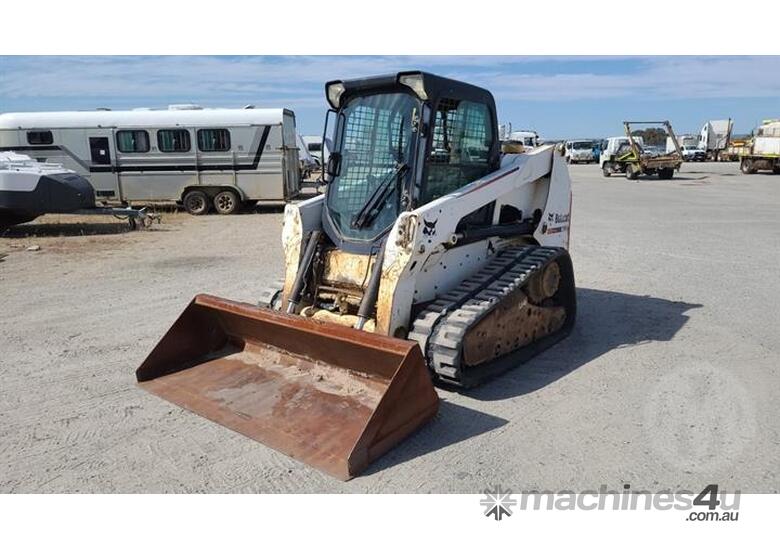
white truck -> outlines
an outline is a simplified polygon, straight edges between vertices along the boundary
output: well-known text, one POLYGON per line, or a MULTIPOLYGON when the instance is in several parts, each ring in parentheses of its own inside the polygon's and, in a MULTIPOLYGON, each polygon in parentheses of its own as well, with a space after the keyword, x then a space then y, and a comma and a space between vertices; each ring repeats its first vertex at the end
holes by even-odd
POLYGON ((565 142, 565 157, 568 163, 571 164, 584 162, 589 164, 598 161, 594 153, 594 142, 590 140, 573 140, 565 142))
MULTIPOLYGON (((682 134, 677 136, 677 140, 681 148, 689 148, 694 149, 698 148, 699 140, 699 136, 690 134, 682 134)), ((673 152, 676 150, 674 142, 670 136, 666 140, 666 152, 669 153, 673 152)))
POLYGON ((762 125, 758 127, 746 154, 743 154, 740 158, 740 167, 742 172, 746 174, 754 174, 760 170, 766 170, 771 171, 775 174, 780 174, 780 119, 776 120, 765 120, 762 125))
MULTIPOLYGON (((612 162, 619 152, 624 152, 630 150, 630 143, 628 139, 624 134, 624 136, 609 137, 604 143, 603 141, 599 160, 600 167, 604 170, 605 164, 608 164, 612 162)), ((641 146, 644 147, 644 142, 642 136, 635 136, 634 141, 641 146)), ((606 170, 604 175, 608 175, 606 170)))
POLYGON ((698 148, 706 152, 707 160, 720 160, 721 153, 728 147, 731 137, 733 126, 733 122, 730 118, 723 120, 715 120, 707 121, 702 128, 699 135, 698 148))
POLYGON ((540 146, 542 142, 537 132, 533 130, 513 130, 511 122, 498 125, 498 134, 500 142, 508 142, 520 144, 526 152, 540 146))

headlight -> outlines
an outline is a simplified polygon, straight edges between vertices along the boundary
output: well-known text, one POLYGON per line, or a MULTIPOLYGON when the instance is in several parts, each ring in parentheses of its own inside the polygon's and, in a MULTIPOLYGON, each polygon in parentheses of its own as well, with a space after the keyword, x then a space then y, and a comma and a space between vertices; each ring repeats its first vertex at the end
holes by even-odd
POLYGON ((327 99, 329 103, 334 109, 338 109, 340 105, 340 96, 344 93, 345 89, 344 84, 340 81, 337 81, 326 84, 326 93, 327 99))
POLYGON ((428 100, 424 85, 423 75, 419 73, 409 73, 407 74, 400 74, 398 77, 398 82, 412 89, 419 98, 423 100, 428 100))

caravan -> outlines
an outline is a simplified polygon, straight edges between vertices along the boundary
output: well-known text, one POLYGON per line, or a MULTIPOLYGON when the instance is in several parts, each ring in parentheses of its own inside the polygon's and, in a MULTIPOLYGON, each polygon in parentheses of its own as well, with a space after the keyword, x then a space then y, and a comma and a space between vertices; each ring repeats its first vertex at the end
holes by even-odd
POLYGON ((212 208, 222 214, 236 213, 242 205, 251 205, 259 201, 287 201, 299 194, 301 188, 294 113, 286 109, 208 109, 187 105, 160 110, 12 113, 0 114, 0 151, 13 151, 26 154, 41 162, 56 162, 89 179, 98 200, 107 204, 149 203, 161 201, 182 203, 190 214, 204 214, 212 208))

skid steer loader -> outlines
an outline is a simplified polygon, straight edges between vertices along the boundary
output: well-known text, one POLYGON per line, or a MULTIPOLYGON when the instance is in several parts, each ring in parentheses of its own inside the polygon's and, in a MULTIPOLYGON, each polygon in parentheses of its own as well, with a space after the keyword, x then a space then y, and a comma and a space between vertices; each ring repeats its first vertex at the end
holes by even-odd
POLYGON ((263 295, 260 306, 200 295, 195 298, 137 371, 138 383, 148 391, 266 444, 341 479, 349 479, 436 414, 439 401, 432 382, 465 389, 518 364, 567 335, 575 321, 575 286, 568 246, 571 202, 570 181, 563 151, 549 146, 518 154, 501 154, 493 96, 482 88, 421 72, 403 72, 395 75, 326 83, 326 97, 332 108, 325 122, 334 121, 334 147, 327 165, 328 184, 325 194, 285 208, 282 236, 285 262, 284 285, 263 295))

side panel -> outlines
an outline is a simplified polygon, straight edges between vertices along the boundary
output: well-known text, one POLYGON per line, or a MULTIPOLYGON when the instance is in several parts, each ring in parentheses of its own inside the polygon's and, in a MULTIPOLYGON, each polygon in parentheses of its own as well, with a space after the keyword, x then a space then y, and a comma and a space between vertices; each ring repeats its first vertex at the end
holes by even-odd
MULTIPOLYGON (((256 169, 252 170, 242 170, 237 173, 237 185, 247 199, 256 200, 285 200, 282 158, 282 130, 280 125, 268 126, 268 132, 256 169)), ((264 127, 256 129, 251 141, 251 152, 256 152, 261 144, 264 127)), ((254 153, 250 159, 248 154, 246 163, 253 162, 254 153)))
POLYGON ((187 187, 197 186, 216 187, 235 187, 243 200, 284 200, 281 147, 281 126, 267 126, 229 127, 231 150, 202 152, 197 147, 197 128, 191 128, 191 150, 185 153, 163 153, 158 150, 155 130, 149 130, 151 147, 149 153, 119 153, 119 166, 123 191, 128 200, 179 200, 187 187))
POLYGON ((314 230, 321 230, 322 210, 325 200, 325 195, 320 195, 297 204, 288 204, 285 208, 282 232, 282 241, 285 257, 284 293, 285 299, 291 291, 297 272, 301 254, 302 237, 314 230))
POLYGON ((509 201, 509 196, 518 197, 510 201, 526 211, 530 204, 517 203, 526 195, 525 186, 539 188, 530 195, 547 194, 546 176, 550 174, 554 156, 567 170, 563 158, 548 145, 522 155, 516 155, 516 159, 499 170, 423 206, 414 211, 400 215, 388 237, 377 306, 377 332, 393 336, 400 327, 407 327, 413 303, 449 291, 457 278, 452 272, 476 270, 487 260, 487 243, 483 242, 452 249, 447 247, 460 220, 475 210, 494 201, 509 201))
POLYGON ((563 157, 556 152, 553 156, 552 172, 547 186, 548 190, 541 221, 534 234, 535 239, 543 246, 553 246, 569 248, 571 205, 571 184, 567 166, 563 157))
POLYGON ((763 155, 774 156, 780 155, 780 137, 764 137, 758 136, 754 138, 753 154, 759 156, 763 155))

